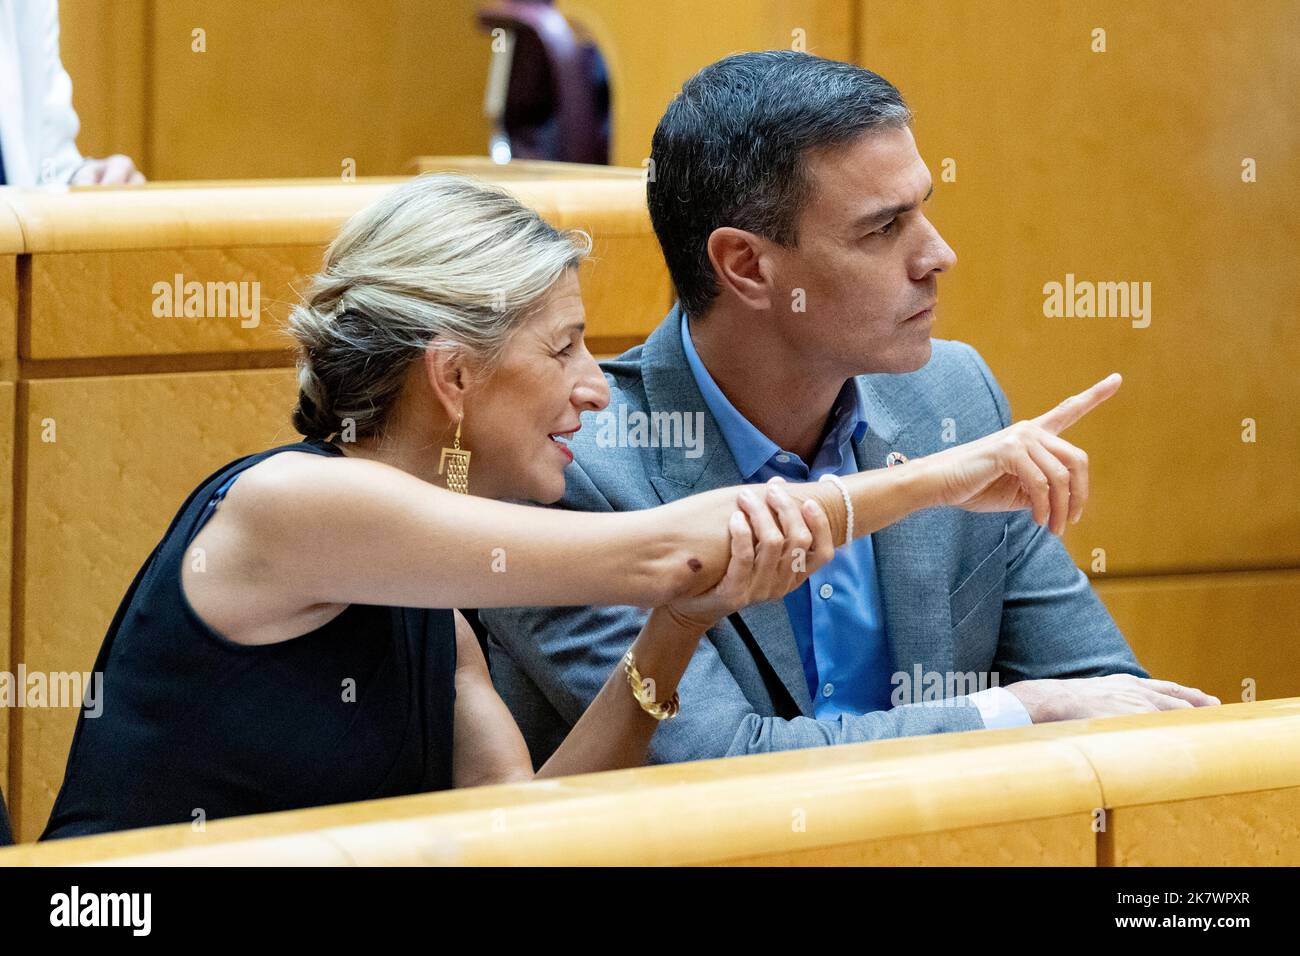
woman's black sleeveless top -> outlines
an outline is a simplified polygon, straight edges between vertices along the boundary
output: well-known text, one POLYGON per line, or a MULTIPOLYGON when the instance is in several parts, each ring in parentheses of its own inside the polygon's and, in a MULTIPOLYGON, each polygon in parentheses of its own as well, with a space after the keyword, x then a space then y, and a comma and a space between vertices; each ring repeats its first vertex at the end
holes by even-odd
POLYGON ((352 605, 319 629, 281 643, 253 646, 232 643, 205 624, 190 605, 181 588, 182 561, 203 559, 187 553, 195 536, 240 472, 283 450, 341 456, 335 445, 307 440, 238 459, 214 474, 191 495, 123 598, 94 665, 102 677, 101 701, 81 709, 62 787, 42 839, 309 807, 450 788, 451 784, 456 643, 452 611, 352 605))

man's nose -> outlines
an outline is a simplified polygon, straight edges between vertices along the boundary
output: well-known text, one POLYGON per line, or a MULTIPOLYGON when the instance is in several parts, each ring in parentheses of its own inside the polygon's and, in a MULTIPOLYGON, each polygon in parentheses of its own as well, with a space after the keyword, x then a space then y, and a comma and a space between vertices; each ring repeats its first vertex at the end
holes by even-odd
POLYGON ((932 273, 949 271, 957 263, 957 255, 928 220, 923 221, 926 232, 920 251, 913 263, 912 278, 918 280, 923 279, 932 273))

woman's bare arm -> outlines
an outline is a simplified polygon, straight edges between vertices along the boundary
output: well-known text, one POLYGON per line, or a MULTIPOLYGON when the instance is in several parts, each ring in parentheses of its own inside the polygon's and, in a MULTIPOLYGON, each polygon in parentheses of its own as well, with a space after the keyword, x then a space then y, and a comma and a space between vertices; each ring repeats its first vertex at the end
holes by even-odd
MULTIPOLYGON (((833 558, 831 531, 823 511, 807 502, 801 506, 781 483, 764 488, 747 488, 741 497, 740 508, 728 521, 730 559, 723 580, 703 595, 653 609, 630 649, 641 677, 653 687, 652 697, 659 703, 671 699, 702 635, 721 617, 748 604, 780 598, 833 558)), ((516 725, 493 688, 473 633, 458 613, 458 646, 455 777, 458 786, 519 780, 532 775, 530 759, 516 725)), ((536 776, 549 777, 642 765, 658 722, 635 699, 621 665, 616 665, 594 700, 536 776)), ((699 702, 683 702, 683 706, 697 706, 699 702)))
MULTIPOLYGON (((641 708, 631 693, 621 666, 614 667, 601 691, 553 755, 535 775, 524 737, 493 685, 480 647, 469 625, 457 614, 457 659, 454 731, 453 786, 462 787, 506 783, 642 765, 658 722, 641 708)), ((670 698, 704 631, 698 625, 674 619, 666 609, 653 609, 633 647, 639 670, 654 676, 660 699, 670 698)))
MULTIPOLYGON (((372 461, 283 452, 243 473, 194 545, 204 550, 204 572, 185 564, 183 587, 201 615, 225 634, 251 634, 301 618, 306 634, 314 610, 356 603, 417 607, 488 607, 522 605, 632 604, 650 608, 707 591, 722 578, 730 551, 727 523, 742 489, 720 488, 655 508, 625 513, 585 513, 522 506, 448 492, 392 467, 372 461)), ((843 479, 854 502, 854 536, 870 534, 921 508, 944 505, 990 511, 1033 507, 1035 518, 1059 531, 1080 511, 1087 492, 1087 457, 1057 435, 1120 386, 1114 375, 1041 417, 901 467, 856 474, 843 479)), ((827 515, 836 545, 844 542, 846 511, 839 490, 829 483, 788 484, 795 499, 815 498, 827 515)))
MULTIPOLYGON (((650 608, 706 591, 721 579, 729 557, 728 521, 742 488, 717 489, 650 510, 622 513, 586 513, 522 506, 448 492, 392 467, 363 459, 330 458, 287 452, 261 462, 241 475, 190 550, 201 549, 205 560, 183 565, 183 589, 200 615, 218 631, 240 643, 269 643, 309 631, 350 603, 416 607, 486 607, 524 605, 632 604, 650 608)), ((857 529, 867 534, 915 509, 909 476, 882 474, 865 485, 857 529)), ((820 500, 833 527, 843 528, 843 504, 830 486, 789 486, 820 500)))
POLYGON ((455 678, 455 710, 453 720, 453 786, 457 788, 531 780, 534 776, 530 755, 525 741, 509 710, 493 686, 486 662, 476 636, 469 624, 459 612, 455 612, 457 659, 455 678))

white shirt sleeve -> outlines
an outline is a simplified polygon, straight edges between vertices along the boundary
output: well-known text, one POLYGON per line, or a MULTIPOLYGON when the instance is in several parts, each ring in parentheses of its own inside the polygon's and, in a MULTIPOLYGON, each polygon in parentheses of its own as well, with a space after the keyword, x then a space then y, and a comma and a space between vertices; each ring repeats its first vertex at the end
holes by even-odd
POLYGON ((61 63, 59 21, 57 0, 32 5, 39 8, 43 19, 37 33, 34 25, 32 42, 40 41, 39 61, 43 69, 43 74, 34 78, 39 82, 30 92, 29 102, 35 102, 38 114, 30 119, 35 125, 37 146, 35 167, 38 182, 67 183, 83 161, 75 142, 79 131, 79 119, 72 104, 72 80, 61 63))
POLYGON ((1017 698, 1002 687, 992 687, 968 695, 967 699, 977 707, 987 729, 995 729, 1031 725, 1032 721, 1027 711, 1017 698))
POLYGON ((83 161, 75 143, 80 123, 72 104, 72 84, 59 56, 59 21, 57 0, 0 0, 0 138, 2 142, 7 183, 26 186, 44 183, 66 183, 83 161))

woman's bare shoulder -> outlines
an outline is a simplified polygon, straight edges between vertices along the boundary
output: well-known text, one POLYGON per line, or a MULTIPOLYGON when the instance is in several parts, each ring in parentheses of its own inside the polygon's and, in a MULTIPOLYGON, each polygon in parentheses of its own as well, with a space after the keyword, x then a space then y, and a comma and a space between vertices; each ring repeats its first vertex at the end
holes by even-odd
POLYGON ((240 473, 192 542, 190 550, 206 557, 201 566, 187 561, 181 567, 181 588, 194 611, 214 632, 237 644, 277 643, 317 628, 341 611, 344 605, 331 605, 292 593, 293 574, 288 572, 305 556, 287 550, 290 528, 305 521, 306 516, 295 512, 301 489, 308 487, 336 460, 304 452, 283 452, 270 456, 240 473))
POLYGON ((346 456, 329 456, 297 451, 284 451, 266 458, 244 471, 232 486, 227 497, 237 510, 249 509, 260 510, 262 506, 273 507, 278 514, 295 502, 318 506, 326 499, 339 495, 351 495, 375 486, 375 482, 404 477, 398 469, 379 462, 346 456))

